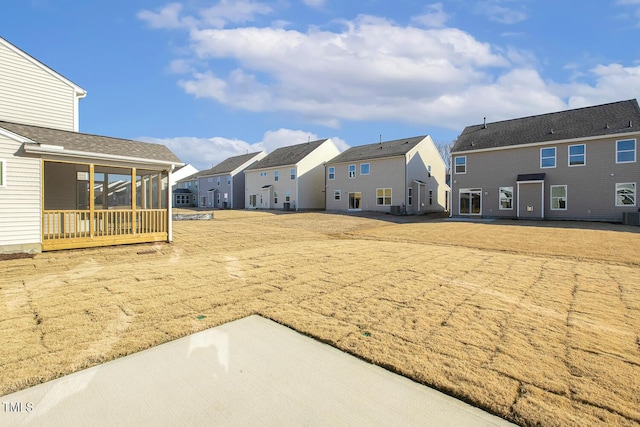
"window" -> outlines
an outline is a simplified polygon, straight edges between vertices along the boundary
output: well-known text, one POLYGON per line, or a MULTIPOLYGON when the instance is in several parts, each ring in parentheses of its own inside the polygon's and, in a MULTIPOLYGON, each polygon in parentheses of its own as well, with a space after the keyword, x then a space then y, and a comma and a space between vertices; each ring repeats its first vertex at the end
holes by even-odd
POLYGON ((4 187, 6 186, 5 181, 6 183, 5 172, 6 168, 4 160, 0 160, 0 187, 4 187))
POLYGON ((356 165, 349 165, 348 168, 348 174, 350 179, 355 178, 356 176, 356 165))
POLYGON ((230 185, 231 183, 231 175, 228 175, 227 178, 227 184, 230 185))
POLYGON ((279 171, 277 170, 275 171, 274 172, 274 181, 277 181, 275 182, 279 181, 279 171))
POLYGON ((616 141, 616 163, 632 163, 636 161, 636 139, 629 139, 627 140, 622 140, 616 141))
POLYGON ((499 187, 499 210, 513 210, 513 187, 499 187))
POLYGON ((218 191, 217 198, 217 204, 219 208, 221 201, 221 195, 218 191))
POLYGON ((286 191, 285 194, 285 202, 290 202, 290 191, 286 191))
POLYGON ((410 187, 408 189, 408 205, 411 206, 412 206, 413 196, 413 189, 414 188, 410 187))
POLYGON ((267 172, 260 172, 260 176, 262 177, 266 177, 267 176, 267 172))
POLYGON ((540 151, 540 168, 556 168, 556 147, 549 147, 547 148, 542 148, 540 151))
POLYGON ((455 173, 458 174, 465 174, 466 172, 466 156, 455 157, 455 173))
POLYGON ((427 176, 430 177, 431 177, 431 165, 427 165, 427 172, 428 172, 427 176))
POLYGON ((364 163, 360 165, 360 174, 363 175, 369 175, 370 171, 370 164, 368 163, 364 163))
POLYGON ((296 178, 296 169, 294 168, 293 167, 290 171, 290 178, 291 180, 295 180, 296 178))
POLYGON ((349 210, 360 210, 361 208, 361 192, 354 192, 352 193, 348 193, 349 199, 349 210))
POLYGON ((572 145, 568 147, 568 164, 571 168, 571 166, 582 166, 586 164, 586 147, 584 143, 579 145, 572 145))
POLYGON ((213 177, 208 177, 207 180, 208 183, 212 183, 213 181, 213 177))
POLYGON ((433 203, 433 190, 429 190, 429 205, 432 205, 433 203))
POLYGON ((328 176, 329 180, 334 180, 335 178, 335 167, 329 167, 328 170, 328 176))
POLYGON ((277 191, 274 191, 274 204, 277 204, 278 202, 278 195, 277 191))
POLYGON ((465 188, 459 190, 459 214, 480 215, 482 210, 482 188, 465 188))
POLYGON ((389 188, 378 188, 376 191, 376 204, 379 206, 389 205, 390 206, 392 202, 392 190, 389 188))
POLYGON ((551 210, 567 210, 567 185, 553 185, 550 187, 551 193, 551 210))
POLYGON ((616 199, 615 206, 636 206, 636 183, 616 183, 616 199))
POLYGON ((256 207, 256 195, 254 194, 249 196, 249 206, 252 207, 256 207))
POLYGON ((219 178, 218 176, 216 182, 217 186, 220 186, 221 182, 220 176, 219 178))
POLYGON ((341 200, 341 190, 334 190, 334 200, 341 200))

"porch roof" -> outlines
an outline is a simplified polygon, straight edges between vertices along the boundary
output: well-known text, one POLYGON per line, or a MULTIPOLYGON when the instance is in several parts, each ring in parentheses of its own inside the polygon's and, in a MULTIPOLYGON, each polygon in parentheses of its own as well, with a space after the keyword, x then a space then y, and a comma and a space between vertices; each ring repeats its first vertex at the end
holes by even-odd
POLYGON ((105 159, 110 158, 115 160, 153 163, 179 166, 183 165, 179 158, 164 145, 136 141, 42 127, 9 122, 0 121, 0 127, 18 136, 25 138, 28 142, 25 146, 25 151, 36 154, 46 154, 60 156, 67 156, 105 159))
POLYGON ((535 173, 531 174, 519 174, 517 177, 517 182, 536 181, 543 181, 545 177, 545 173, 535 173))

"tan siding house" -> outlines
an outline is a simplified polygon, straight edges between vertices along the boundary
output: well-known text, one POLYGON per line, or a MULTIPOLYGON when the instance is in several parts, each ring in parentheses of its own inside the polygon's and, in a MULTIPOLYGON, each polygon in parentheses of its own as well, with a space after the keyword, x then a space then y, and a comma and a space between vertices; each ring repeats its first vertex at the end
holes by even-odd
POLYGON ((636 99, 543 115, 466 127, 452 149, 452 215, 465 216, 534 219, 567 219, 613 221, 622 221, 624 212, 637 212, 639 204, 637 194, 640 181, 640 163, 637 158, 640 133, 640 111, 636 99))
POLYGON ((429 135, 353 147, 326 163, 326 210, 397 212, 401 213, 418 214, 430 212, 443 212, 446 208, 449 189, 445 182, 446 168, 442 158, 429 135))
POLYGON ((0 37, 0 165, 0 253, 33 253, 48 250, 156 241, 171 241, 171 222, 169 172, 182 162, 164 146, 114 138, 78 133, 77 112, 78 100, 85 95, 85 91, 9 43, 0 37))
POLYGON ((324 163, 340 153, 334 142, 330 139, 324 139, 277 149, 252 166, 245 170, 245 209, 288 209, 292 210, 307 209, 325 209, 324 176, 324 163))

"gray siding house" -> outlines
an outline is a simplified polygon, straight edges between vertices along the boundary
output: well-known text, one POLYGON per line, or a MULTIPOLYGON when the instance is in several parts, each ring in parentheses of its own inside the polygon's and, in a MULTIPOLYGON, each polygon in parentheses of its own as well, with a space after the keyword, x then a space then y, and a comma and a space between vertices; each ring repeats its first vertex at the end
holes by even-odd
POLYGON ((446 165, 429 135, 420 136, 353 147, 326 163, 326 210, 360 211, 403 212, 414 214, 445 211, 450 188, 446 184, 446 165))
POLYGON ((198 195, 197 199, 199 207, 203 207, 237 209, 244 209, 245 205, 245 169, 254 164, 266 156, 266 152, 262 152, 250 153, 228 158, 212 168, 196 174, 197 182, 196 186, 198 195))
POLYGON ((452 216, 463 216, 536 219, 572 219, 622 222, 624 212, 638 212, 638 184, 640 180, 640 165, 637 154, 640 131, 640 109, 636 99, 601 105, 466 127, 452 148, 452 216))
POLYGON ((340 153, 334 142, 330 139, 324 139, 295 145, 278 148, 258 162, 246 169, 245 198, 245 205, 247 209, 288 209, 292 210, 307 209, 325 209, 325 203, 325 163, 340 153))

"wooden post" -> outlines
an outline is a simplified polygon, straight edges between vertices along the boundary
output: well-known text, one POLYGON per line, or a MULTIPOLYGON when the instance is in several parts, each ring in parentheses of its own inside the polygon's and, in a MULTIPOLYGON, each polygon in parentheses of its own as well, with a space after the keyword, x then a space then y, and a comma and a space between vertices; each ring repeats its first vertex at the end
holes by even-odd
POLYGON ((131 195, 132 199, 131 203, 132 217, 131 228, 132 226, 132 234, 135 235, 137 234, 137 220, 136 216, 137 202, 137 188, 136 173, 136 169, 134 166, 131 170, 131 176, 132 180, 131 185, 131 195))
POLYGON ((92 162, 89 166, 89 213, 90 213, 89 217, 90 237, 94 239, 95 231, 95 217, 94 219, 95 211, 95 191, 94 184, 95 186, 94 171, 94 165, 92 162))

